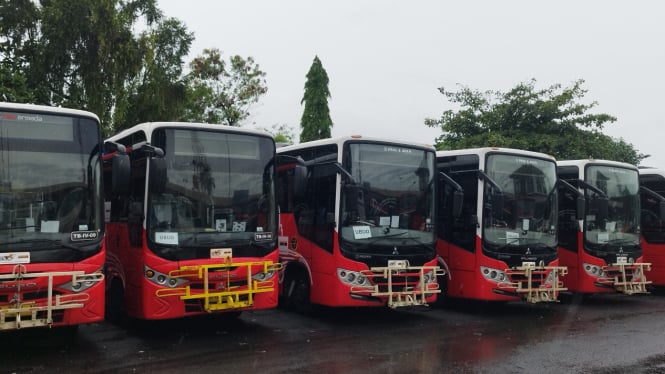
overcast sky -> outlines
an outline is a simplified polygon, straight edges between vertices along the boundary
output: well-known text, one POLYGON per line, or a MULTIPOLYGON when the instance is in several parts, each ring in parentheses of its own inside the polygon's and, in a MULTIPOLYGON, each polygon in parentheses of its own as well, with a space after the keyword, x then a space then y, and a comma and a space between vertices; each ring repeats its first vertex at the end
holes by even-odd
POLYGON ((187 62, 207 48, 219 48, 226 59, 230 55, 252 56, 267 75, 268 92, 251 109, 252 115, 247 124, 270 129, 275 124, 289 124, 298 138, 305 76, 317 54, 329 76, 329 105, 333 122, 332 136, 358 134, 375 137, 400 139, 432 144, 442 131, 424 126, 424 118, 439 118, 443 111, 452 107, 438 91, 439 86, 455 91, 461 84, 480 91, 493 90, 506 91, 535 77, 539 89, 558 83, 568 88, 575 80, 584 79, 587 91, 584 102, 599 102, 595 112, 609 113, 619 120, 606 126, 605 133, 633 144, 639 152, 651 155, 643 164, 665 168, 665 1, 568 0, 548 1, 458 1, 300 0, 230 1, 208 0, 158 0, 164 15, 181 19, 196 36, 187 62))

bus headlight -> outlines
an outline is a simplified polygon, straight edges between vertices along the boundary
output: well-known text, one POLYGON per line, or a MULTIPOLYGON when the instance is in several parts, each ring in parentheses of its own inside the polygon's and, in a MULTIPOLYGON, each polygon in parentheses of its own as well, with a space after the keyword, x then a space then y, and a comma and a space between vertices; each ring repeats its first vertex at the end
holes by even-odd
POLYGON ((166 286, 172 288, 177 287, 187 282, 185 279, 180 278, 170 277, 166 274, 156 271, 146 266, 145 265, 144 271, 144 275, 146 279, 152 283, 156 284, 160 286, 166 286))
POLYGON ((95 272, 88 274, 74 276, 71 281, 65 283, 57 286, 59 288, 67 290, 73 292, 80 292, 84 291, 88 289, 104 278, 102 269, 100 269, 95 272))
POLYGON ((504 270, 501 270, 482 266, 480 267, 481 273, 486 280, 494 282, 503 282, 508 280, 508 278, 504 270))
POLYGON ((370 282, 366 275, 360 272, 339 268, 337 270, 338 277, 341 282, 354 286, 368 287, 372 287, 370 282))
POLYGON ((602 266, 595 265, 586 263, 583 263, 583 267, 586 273, 590 276, 594 277, 605 278, 606 276, 603 270, 602 266))

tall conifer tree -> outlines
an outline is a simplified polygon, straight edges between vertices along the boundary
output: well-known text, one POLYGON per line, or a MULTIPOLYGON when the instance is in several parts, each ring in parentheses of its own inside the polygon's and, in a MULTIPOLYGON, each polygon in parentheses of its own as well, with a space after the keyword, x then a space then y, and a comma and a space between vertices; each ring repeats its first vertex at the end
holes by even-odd
POLYGON ((331 137, 331 128, 333 125, 328 106, 328 100, 330 93, 328 86, 329 81, 327 73, 323 67, 319 59, 316 55, 314 60, 306 76, 307 80, 305 84, 304 96, 301 101, 304 105, 304 109, 301 119, 301 127, 300 142, 304 142, 331 137))

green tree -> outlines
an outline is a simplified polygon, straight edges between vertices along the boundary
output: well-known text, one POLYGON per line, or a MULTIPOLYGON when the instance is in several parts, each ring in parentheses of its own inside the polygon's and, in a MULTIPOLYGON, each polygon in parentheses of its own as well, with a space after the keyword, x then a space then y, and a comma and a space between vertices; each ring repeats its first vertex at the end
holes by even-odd
POLYGON ((615 122, 616 118, 608 114, 595 114, 589 112, 598 104, 594 102, 587 104, 580 103, 587 91, 582 88, 584 80, 577 80, 569 87, 562 88, 559 83, 538 91, 535 87, 536 80, 532 80, 528 82, 519 84, 508 92, 491 91, 481 92, 462 87, 459 91, 448 91, 443 88, 438 89, 450 102, 460 106, 458 110, 445 110, 440 119, 426 119, 425 124, 430 127, 440 127, 443 133, 436 140, 437 149, 458 149, 487 146, 517 148, 550 154, 561 160, 589 158, 606 159, 625 162, 637 165, 646 156, 637 152, 633 146, 622 139, 615 139, 601 133, 605 124, 615 122))
POLYGON ((118 102, 118 97, 122 98, 128 82, 140 73, 145 52, 132 30, 139 19, 150 26, 162 16, 156 5, 156 0, 136 0, 132 1, 110 0, 42 0, 35 48, 30 60, 29 85, 38 93, 37 102, 47 104, 86 109, 96 113, 105 125, 113 123, 113 113, 116 108, 123 108, 123 101, 118 102))
POLYGON ((331 129, 333 125, 330 115, 328 104, 328 99, 331 95, 328 87, 329 79, 327 73, 323 67, 319 59, 316 55, 306 77, 307 79, 305 84, 304 95, 300 104, 304 103, 304 110, 301 119, 300 128, 301 126, 300 142, 304 142, 331 137, 331 129))
POLYGON ((32 45, 31 37, 36 31, 35 25, 39 15, 36 5, 30 0, 0 0, 0 100, 14 102, 34 102, 34 95, 28 86, 26 69, 29 65, 26 60, 26 56, 32 45))
POLYGON ((159 22, 155 28, 141 34, 139 39, 141 47, 145 52, 143 57, 142 68, 137 76, 129 82, 128 87, 122 101, 124 105, 115 112, 115 118, 116 131, 143 122, 165 120, 178 120, 184 116, 189 87, 183 76, 184 60, 189 51, 190 46, 194 38, 192 33, 187 31, 186 27, 179 21, 173 18, 169 18, 159 22))
POLYGON ((265 77, 266 73, 261 70, 251 57, 243 58, 237 55, 231 56, 228 62, 222 59, 221 52, 217 49, 205 49, 202 55, 194 59, 190 64, 191 71, 186 78, 189 86, 186 110, 184 116, 184 120, 209 123, 220 123, 232 126, 237 126, 250 115, 249 108, 252 104, 258 102, 259 98, 267 92, 265 77))
POLYGON ((295 136, 294 129, 286 124, 274 124, 271 129, 262 128, 261 130, 265 131, 273 135, 276 143, 294 144, 295 136))

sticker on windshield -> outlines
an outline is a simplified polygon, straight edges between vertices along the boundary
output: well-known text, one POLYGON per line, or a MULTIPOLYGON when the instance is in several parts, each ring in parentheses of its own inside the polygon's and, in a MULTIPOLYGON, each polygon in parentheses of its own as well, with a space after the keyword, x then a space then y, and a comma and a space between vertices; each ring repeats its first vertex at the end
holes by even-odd
POLYGON ((155 234, 155 242, 161 244, 166 244, 177 245, 178 243, 178 233, 176 232, 158 232, 156 233, 155 234))
POLYGON ((353 226, 354 239, 365 239, 370 238, 372 237, 371 233, 371 229, 370 226, 353 226))
POLYGON ((244 232, 246 228, 246 222, 242 221, 235 221, 237 222, 233 222, 232 232, 244 232))
POLYGON ((52 221, 41 221, 40 230, 43 233, 57 233, 59 230, 59 221, 55 220, 50 220, 52 221))
POLYGON ((99 234, 97 231, 74 231, 76 232, 72 232, 70 237, 71 241, 81 241, 94 240, 98 238, 99 234))
POLYGON ((227 223, 226 219, 216 219, 215 222, 215 228, 217 232, 223 232, 227 231, 227 223))
POLYGON ((15 264, 30 263, 30 252, 8 252, 6 253, 0 253, 0 264, 15 264))
POLYGON ((389 216, 380 216, 379 219, 379 226, 386 227, 386 226, 390 226, 391 221, 391 217, 389 216))
POLYGON ((396 216, 392 216, 391 221, 391 228, 399 228, 399 218, 400 218, 397 214, 396 216))
POLYGON ((614 221, 612 222, 606 222, 605 225, 605 230, 608 232, 615 232, 616 230, 616 222, 614 221))

